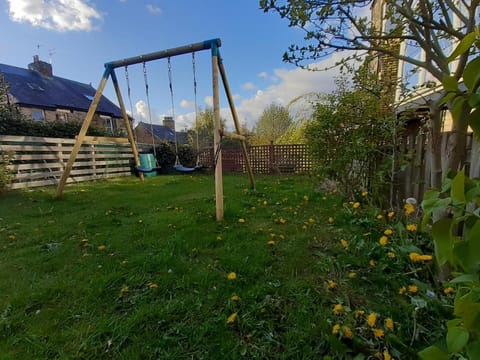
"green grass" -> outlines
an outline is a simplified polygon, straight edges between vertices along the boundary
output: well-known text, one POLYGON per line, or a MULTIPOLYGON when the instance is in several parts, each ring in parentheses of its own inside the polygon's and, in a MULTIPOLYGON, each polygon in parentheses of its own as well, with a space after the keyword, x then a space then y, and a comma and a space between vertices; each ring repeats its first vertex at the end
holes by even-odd
POLYGON ((212 176, 196 175, 147 178, 143 183, 133 178, 67 186, 62 199, 53 199, 53 188, 6 193, 0 200, 0 359, 316 359, 330 355, 334 358, 352 358, 358 354, 370 355, 387 348, 404 359, 414 358, 412 354, 437 336, 431 329, 441 330, 442 303, 429 304, 422 313, 414 313, 411 298, 398 296, 398 288, 414 276, 422 287, 429 278, 428 270, 406 274, 404 265, 392 263, 388 267, 368 268, 368 256, 378 257, 374 239, 366 246, 361 222, 352 220, 345 212, 340 196, 318 192, 315 178, 297 176, 257 178, 257 191, 249 190, 248 179, 240 176, 224 176, 225 221, 215 221, 214 186, 212 176), (338 321, 330 311, 335 303, 343 303, 349 310, 362 309, 393 317, 399 324, 395 332, 376 342, 366 335, 364 324, 350 324, 360 336, 344 340, 332 334, 332 325, 338 321), (341 237, 348 237, 353 249, 346 253, 338 243, 341 237), (235 312, 239 314, 233 324, 227 324, 228 317, 235 312), (334 289, 328 289, 327 280, 333 280, 339 285, 334 289), (226 278, 231 271, 237 274, 236 281, 226 278), (345 275, 353 271, 359 274, 351 280, 345 275), (328 216, 335 216, 335 224, 328 224, 328 216), (241 297, 238 302, 230 300, 233 295, 241 297), (266 244, 273 238, 275 246, 266 244))

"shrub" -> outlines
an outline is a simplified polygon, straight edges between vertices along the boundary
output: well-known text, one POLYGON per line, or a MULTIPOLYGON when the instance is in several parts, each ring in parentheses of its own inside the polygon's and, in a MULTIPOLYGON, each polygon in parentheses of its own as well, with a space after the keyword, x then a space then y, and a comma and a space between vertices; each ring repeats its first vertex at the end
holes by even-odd
POLYGON ((11 171, 8 167, 8 166, 11 162, 11 155, 3 152, 0 152, 0 193, 2 193, 7 190, 10 183, 13 178, 13 175, 11 171))

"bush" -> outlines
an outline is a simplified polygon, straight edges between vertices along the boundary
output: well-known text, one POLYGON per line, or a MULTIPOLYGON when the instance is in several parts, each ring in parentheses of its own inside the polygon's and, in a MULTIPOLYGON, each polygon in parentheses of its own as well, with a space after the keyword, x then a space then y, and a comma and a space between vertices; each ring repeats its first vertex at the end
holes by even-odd
POLYGON ((11 162, 11 155, 3 152, 0 152, 0 194, 7 190, 10 183, 13 178, 13 175, 11 171, 8 167, 8 166, 11 162))

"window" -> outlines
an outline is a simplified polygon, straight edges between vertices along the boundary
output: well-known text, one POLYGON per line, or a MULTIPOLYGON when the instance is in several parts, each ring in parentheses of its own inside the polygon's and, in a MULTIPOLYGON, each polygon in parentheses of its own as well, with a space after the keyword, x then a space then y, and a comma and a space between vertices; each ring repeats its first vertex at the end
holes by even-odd
POLYGON ((61 110, 57 110, 56 115, 56 121, 63 122, 67 122, 68 120, 68 115, 69 111, 61 110))
POLYGON ((32 109, 32 119, 35 121, 41 121, 45 120, 45 115, 44 110, 40 109, 32 109))
POLYGON ((107 131, 113 135, 115 132, 115 121, 110 117, 101 115, 102 120, 103 118, 105 128, 107 131))

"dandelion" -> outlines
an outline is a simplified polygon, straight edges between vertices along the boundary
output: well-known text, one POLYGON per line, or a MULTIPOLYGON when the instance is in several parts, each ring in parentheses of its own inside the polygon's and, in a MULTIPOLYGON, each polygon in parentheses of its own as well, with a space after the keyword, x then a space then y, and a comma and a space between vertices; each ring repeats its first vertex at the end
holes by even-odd
POLYGON ((375 328, 373 330, 372 328, 375 337, 376 339, 380 339, 384 337, 384 330, 375 328))
POLYGON ((401 295, 405 295, 407 291, 406 287, 402 287, 400 288, 398 293, 401 295))
POLYGON ((387 258, 388 257, 392 259, 396 257, 396 254, 393 252, 388 252, 387 254, 387 258))
POLYGON ((393 211, 391 211, 387 213, 388 218, 390 218, 390 219, 394 217, 395 216, 395 212, 393 211))
POLYGON ((370 267, 375 267, 376 265, 376 263, 373 259, 369 261, 369 263, 370 267))
POLYGON ((355 313, 355 318, 357 319, 362 317, 365 313, 365 311, 361 310, 356 310, 355 313))
POLYGON ((408 291, 412 294, 414 294, 418 293, 418 289, 417 285, 409 285, 408 287, 408 291))
POLYGON ((154 289, 158 288, 158 284, 157 284, 153 282, 149 282, 148 284, 147 282, 147 287, 150 289, 154 289))
POLYGON ((412 214, 415 210, 415 209, 414 205, 410 203, 406 203, 404 206, 404 210, 406 215, 408 215, 412 214))
POLYGON ((268 203, 265 199, 265 201, 263 201, 263 205, 266 206, 268 205, 268 203))
POLYGON ((332 310, 334 314, 338 315, 343 313, 344 312, 344 308, 342 304, 338 304, 334 305, 334 306, 332 310))
POLYGON ((275 244, 276 244, 274 240, 269 240, 267 243, 267 245, 271 247, 275 246, 275 244))
POLYGON ((309 218, 308 221, 310 224, 314 224, 315 222, 316 221, 312 218, 309 218))
POLYGON ((285 236, 282 234, 279 235, 280 239, 285 240, 285 236))
POLYGON ((243 224, 244 223, 247 221, 243 218, 240 218, 238 221, 238 222, 243 224))
POLYGON ((344 326, 343 329, 343 334, 346 338, 350 339, 353 338, 353 333, 349 326, 344 326))
POLYGON ((389 350, 384 350, 383 355, 383 359, 386 360, 392 360, 392 357, 388 351, 389 350))
POLYGON ((413 232, 417 231, 417 225, 415 224, 407 224, 406 228, 407 230, 408 231, 413 232))
POLYGON ((16 236, 12 234, 8 236, 8 239, 13 241, 14 240, 16 239, 16 236))
POLYGON ((392 318, 386 318, 385 321, 385 328, 387 328, 389 330, 393 331, 394 329, 394 322, 392 318))
POLYGON ((385 236, 382 236, 379 240, 380 245, 384 246, 388 244, 388 237, 384 235, 385 236))
POLYGON ((378 214, 376 217, 377 220, 382 220, 383 219, 383 215, 382 214, 378 214))
POLYGON ((81 240, 81 244, 82 246, 86 246, 87 245, 89 240, 85 238, 81 240))
POLYGON ((336 335, 337 334, 340 332, 340 328, 341 328, 339 324, 335 324, 332 328, 332 334, 336 335))
POLYGON ((232 295, 230 299, 232 302, 237 303, 240 299, 240 297, 239 296, 235 294, 236 295, 232 295))
POLYGON ((142 218, 141 220, 140 218, 138 221, 139 224, 142 224, 143 222, 142 218))
POLYGON ((348 249, 349 244, 348 243, 345 239, 341 239, 340 241, 342 246, 344 249, 348 249))
POLYGON ((431 261, 433 258, 433 256, 431 255, 421 255, 420 257, 421 261, 428 262, 426 261, 431 261))
POLYGON ((88 257, 91 255, 88 253, 83 253, 82 256, 84 258, 88 257))
POLYGON ((361 204, 359 202, 355 202, 352 206, 354 209, 358 209, 359 208, 361 204))
POLYGON ((393 234, 393 230, 391 229, 387 229, 384 231, 384 235, 389 236, 391 236, 393 234))
POLYGON ((123 294, 128 292, 129 291, 129 287, 128 286, 124 286, 120 289, 120 293, 123 294))
POLYGON ((235 272, 230 272, 227 277, 228 277, 229 280, 236 280, 237 276, 235 272))
POLYGON ((328 223, 332 224, 335 220, 333 217, 329 217, 328 219, 328 223))
POLYGON ((279 221, 281 224, 284 224, 288 221, 286 219, 282 218, 280 218, 279 221))
POLYGON ((421 255, 417 253, 413 252, 409 254, 409 256, 410 260, 414 262, 427 262, 433 260, 433 256, 431 255, 421 255))
POLYGON ((303 198, 305 202, 308 202, 309 201, 309 197, 306 195, 304 195, 303 198))
POLYGON ((363 196, 361 197, 365 197, 368 196, 368 191, 363 191, 361 195, 363 196))
POLYGON ((236 320, 238 314, 239 313, 235 312, 233 313, 229 316, 227 320, 227 324, 233 324, 236 320))
POLYGON ((377 314, 373 312, 367 316, 367 323, 370 327, 374 327, 376 323, 377 319, 377 314))
POLYGON ((332 280, 328 280, 328 286, 330 289, 334 289, 337 285, 337 283, 336 282, 332 280))
POLYGON ((104 245, 100 245, 96 248, 100 251, 105 251, 106 250, 106 246, 104 245))
POLYGON ((349 272, 348 277, 351 279, 355 278, 357 275, 357 273, 355 272, 349 272))
POLYGON ((216 238, 217 241, 221 241, 222 239, 222 238, 219 234, 216 238))
POLYGON ((455 291, 453 287, 448 287, 443 290, 443 291, 445 295, 449 295, 454 293, 455 291))

